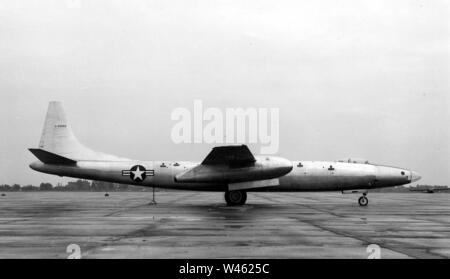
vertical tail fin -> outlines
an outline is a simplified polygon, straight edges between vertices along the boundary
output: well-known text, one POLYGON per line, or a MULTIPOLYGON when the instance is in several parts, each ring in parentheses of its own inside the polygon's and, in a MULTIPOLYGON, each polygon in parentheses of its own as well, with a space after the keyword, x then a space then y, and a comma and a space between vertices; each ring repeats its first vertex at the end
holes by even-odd
POLYGON ((87 148, 81 145, 74 135, 69 125, 61 102, 53 102, 55 101, 49 103, 44 126, 39 144, 39 148, 59 155, 66 156, 74 155, 87 148))
MULTIPOLYGON (((43 130, 39 144, 39 149, 73 160, 114 160, 112 161, 121 160, 128 160, 128 159, 102 153, 91 150, 80 143, 74 135, 68 122, 61 102, 56 102, 54 101, 49 103, 48 109, 43 130)), ((48 154, 44 152, 40 152, 39 155, 48 154)), ((32 153, 36 155, 37 150, 32 153)))

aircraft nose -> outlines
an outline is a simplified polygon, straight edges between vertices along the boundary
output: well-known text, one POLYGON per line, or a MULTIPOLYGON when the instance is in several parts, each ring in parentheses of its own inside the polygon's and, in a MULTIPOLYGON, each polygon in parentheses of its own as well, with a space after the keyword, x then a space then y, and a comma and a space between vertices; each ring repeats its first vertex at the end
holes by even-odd
POLYGON ((419 173, 414 171, 411 171, 411 182, 413 182, 417 181, 421 179, 421 177, 419 173))

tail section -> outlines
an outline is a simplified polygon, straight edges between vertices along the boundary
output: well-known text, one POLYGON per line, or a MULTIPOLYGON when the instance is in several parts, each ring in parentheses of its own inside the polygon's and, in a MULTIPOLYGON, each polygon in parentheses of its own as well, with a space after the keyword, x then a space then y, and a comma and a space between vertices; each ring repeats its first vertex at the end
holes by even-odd
POLYGON ((49 104, 47 113, 43 130, 39 144, 39 148, 49 152, 61 155, 67 157, 77 157, 81 152, 85 151, 85 147, 81 145, 74 135, 68 123, 61 102, 50 102, 49 104))
POLYGON ((39 149, 29 149, 33 154, 44 163, 55 163, 64 164, 71 163, 82 160, 109 161, 127 160, 129 159, 122 158, 94 151, 86 147, 79 142, 73 133, 67 119, 61 102, 53 102, 55 101, 49 103, 48 109, 43 130, 39 144, 39 149))

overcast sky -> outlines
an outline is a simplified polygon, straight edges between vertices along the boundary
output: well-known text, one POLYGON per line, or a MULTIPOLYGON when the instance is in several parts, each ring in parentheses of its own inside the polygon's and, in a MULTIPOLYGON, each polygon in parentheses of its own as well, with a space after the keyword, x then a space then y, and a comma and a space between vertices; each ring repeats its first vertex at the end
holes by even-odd
MULTIPOLYGON (((55 183, 66 180, 32 171, 27 165, 36 159, 27 149, 38 145, 48 103, 52 99, 62 101, 75 134, 83 143, 91 148, 125 157, 146 160, 202 160, 213 146, 208 144, 174 144, 170 137, 172 127, 171 112, 178 107, 193 108, 194 99, 202 100, 204 107, 258 107, 280 108, 280 155, 293 160, 335 160, 347 157, 362 157, 374 162, 414 169, 423 175, 422 183, 448 185, 450 180, 450 112, 450 1, 260 1, 110 1, 47 1, 0 1, 0 183, 37 184, 44 181, 55 183)), ((258 146, 250 146, 256 152, 258 146)))

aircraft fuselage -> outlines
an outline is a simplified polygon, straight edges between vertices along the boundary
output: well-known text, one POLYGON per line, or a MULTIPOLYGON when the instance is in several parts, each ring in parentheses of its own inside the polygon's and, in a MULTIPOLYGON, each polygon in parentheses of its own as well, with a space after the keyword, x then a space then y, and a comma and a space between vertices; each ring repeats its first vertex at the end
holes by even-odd
MULTIPOLYGON (((369 189, 407 184, 415 180, 415 172, 400 168, 360 163, 353 163, 326 161, 293 161, 291 171, 286 175, 279 177, 279 185, 261 188, 247 189, 249 191, 337 191, 359 189, 369 189)), ((208 182, 196 183, 176 182, 175 176, 200 164, 193 162, 145 161, 80 161, 73 165, 59 165, 47 164, 37 161, 29 165, 34 170, 50 174, 78 178, 104 181, 142 186, 184 190, 224 191, 228 190, 228 184, 223 182, 217 183, 208 182), (138 179, 131 174, 133 166, 140 166, 141 177, 138 179)))

